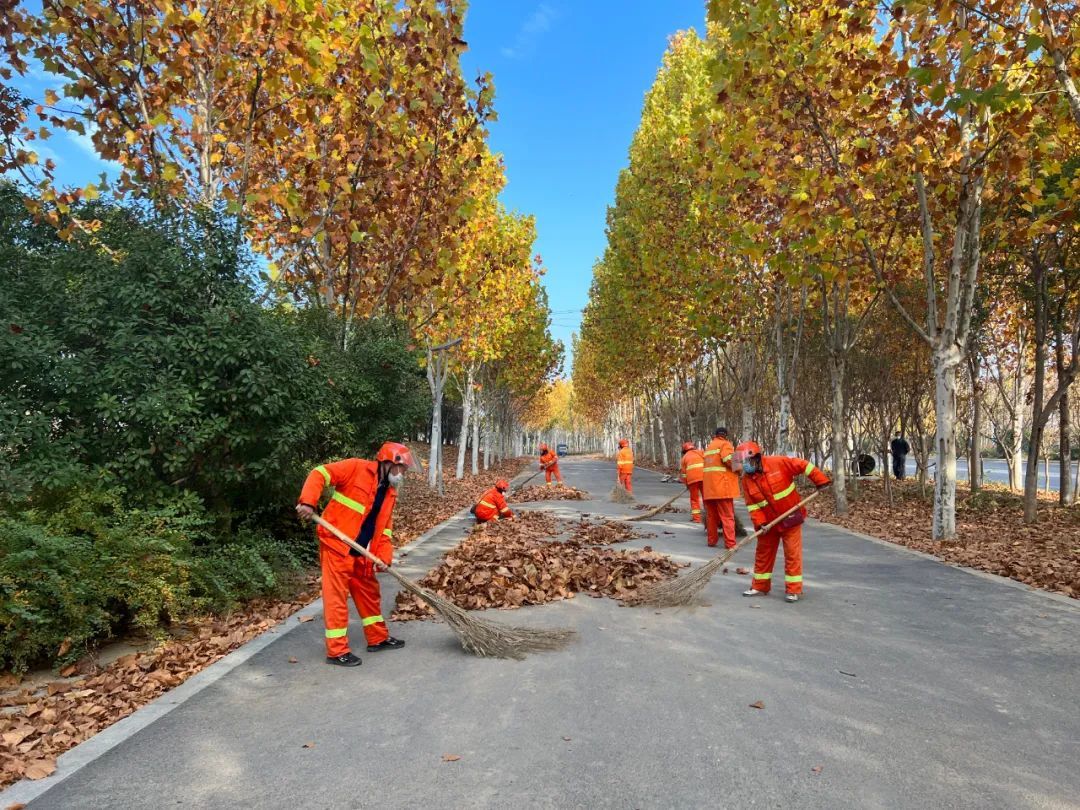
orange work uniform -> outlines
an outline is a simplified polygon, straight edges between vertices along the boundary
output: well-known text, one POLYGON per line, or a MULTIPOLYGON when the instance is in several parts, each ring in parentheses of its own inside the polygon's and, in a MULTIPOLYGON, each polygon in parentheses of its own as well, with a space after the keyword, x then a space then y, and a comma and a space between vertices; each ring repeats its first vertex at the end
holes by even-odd
POLYGON ((475 507, 473 512, 477 521, 482 523, 497 519, 508 519, 514 517, 502 492, 494 487, 485 492, 475 507))
POLYGON ((718 545, 720 529, 722 525, 726 549, 736 546, 735 529, 734 499, 739 496, 739 478, 730 468, 735 449, 729 440, 721 436, 716 436, 704 452, 704 462, 703 493, 705 505, 708 546, 713 547, 718 545))
POLYGON ((630 493, 632 493, 632 478, 634 466, 634 458, 632 449, 629 447, 624 447, 619 449, 616 455, 617 473, 619 483, 630 493))
MULTIPOLYGON (((367 643, 372 646, 386 640, 389 634, 381 612, 381 591, 373 563, 363 556, 351 556, 351 548, 321 526, 317 530, 320 548, 326 648, 328 657, 338 657, 349 652, 348 629, 349 618, 348 599, 351 594, 361 619, 367 643)), ((315 509, 326 486, 334 488, 331 498, 321 516, 351 538, 359 538, 379 494, 377 462, 353 458, 318 466, 308 475, 298 502, 315 509)), ((392 562, 392 515, 397 495, 395 488, 386 485, 378 511, 364 533, 371 533, 368 550, 388 565, 392 562)))
POLYGON ((555 480, 560 484, 563 484, 558 464, 558 455, 548 447, 542 453, 540 457, 540 466, 544 469, 546 484, 550 486, 555 480))
POLYGON ((692 521, 696 523, 702 523, 702 507, 701 503, 703 491, 703 481, 705 464, 703 451, 695 448, 685 452, 682 458, 681 467, 681 480, 688 487, 690 498, 692 521))
MULTIPOLYGON (((759 528, 771 522, 799 503, 801 499, 794 480, 797 475, 806 475, 818 487, 827 486, 830 482, 827 476, 811 462, 803 459, 780 456, 762 456, 762 472, 742 476, 743 495, 755 527, 759 528)), ((787 593, 801 594, 803 589, 801 546, 801 528, 806 516, 806 508, 801 508, 765 534, 758 538, 751 589, 766 593, 770 591, 773 568, 780 543, 784 545, 785 587, 787 593)))

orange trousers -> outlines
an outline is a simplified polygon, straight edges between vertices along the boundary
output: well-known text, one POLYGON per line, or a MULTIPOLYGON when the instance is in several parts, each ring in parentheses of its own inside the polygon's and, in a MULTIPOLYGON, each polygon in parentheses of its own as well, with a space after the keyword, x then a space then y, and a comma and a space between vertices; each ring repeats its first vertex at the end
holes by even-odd
POLYGON ((703 482, 687 483, 689 491, 692 521, 698 523, 702 523, 702 504, 703 482))
POLYGON ((627 492, 632 494, 632 472, 625 473, 619 473, 618 478, 619 482, 627 491, 627 492))
POLYGON ((784 551, 785 586, 786 593, 801 594, 803 590, 801 539, 802 526, 800 525, 782 532, 775 529, 760 537, 757 542, 752 589, 768 593, 771 588, 773 570, 779 545, 782 540, 784 551))
POLYGON ((550 485, 554 479, 561 485, 563 482, 558 464, 556 463, 545 469, 545 482, 550 485))
POLYGON ((719 541, 719 531, 722 524, 725 547, 731 549, 736 545, 735 528, 734 500, 730 498, 722 498, 718 499, 705 499, 705 508, 708 546, 712 547, 717 546, 719 541))
POLYGON ((348 600, 351 595, 361 619, 365 636, 368 644, 379 644, 390 636, 381 612, 381 596, 380 585, 375 573, 373 564, 365 558, 339 554, 320 545, 320 555, 322 570, 322 591, 327 655, 334 658, 351 651, 348 639, 349 609, 348 600))

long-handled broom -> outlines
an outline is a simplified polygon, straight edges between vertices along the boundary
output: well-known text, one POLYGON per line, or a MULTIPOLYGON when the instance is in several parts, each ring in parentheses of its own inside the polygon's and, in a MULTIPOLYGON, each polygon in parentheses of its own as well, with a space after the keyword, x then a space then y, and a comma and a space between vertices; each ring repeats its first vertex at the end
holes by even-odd
POLYGON ((654 584, 623 600, 627 604, 637 606, 666 607, 679 607, 688 605, 693 601, 715 573, 736 553, 750 542, 769 531, 786 518, 812 501, 821 494, 820 490, 812 494, 768 524, 748 536, 732 548, 728 549, 685 576, 654 584))
POLYGON ((557 650, 567 645, 577 635, 573 629, 544 629, 505 625, 472 617, 468 612, 415 583, 384 564, 380 559, 358 544, 337 528, 316 514, 311 519, 395 578, 402 587, 431 606, 453 631, 466 651, 481 657, 523 659, 527 653, 557 650))
POLYGON ((679 498, 683 496, 687 490, 685 486, 683 491, 678 493, 664 503, 650 510, 646 511, 639 515, 630 517, 623 519, 629 522, 642 520, 650 518, 658 514, 673 503, 679 498))

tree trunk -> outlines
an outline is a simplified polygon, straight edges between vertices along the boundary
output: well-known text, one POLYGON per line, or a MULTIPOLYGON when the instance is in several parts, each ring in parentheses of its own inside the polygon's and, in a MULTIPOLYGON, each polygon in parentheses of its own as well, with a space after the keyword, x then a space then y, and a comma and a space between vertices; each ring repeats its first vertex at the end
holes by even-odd
MULTIPOLYGON (((1067 388, 1059 399, 1059 465, 1060 469, 1059 496, 1059 505, 1064 506, 1070 506, 1073 500, 1073 486, 1071 474, 1071 414, 1069 393, 1067 388)), ((1065 370, 1063 341, 1059 339, 1056 346, 1056 363, 1059 385, 1062 385, 1065 370)))
POLYGON ((655 419, 658 425, 659 432, 660 460, 665 468, 669 467, 668 460, 668 452, 666 442, 665 426, 661 409, 661 400, 658 394, 655 404, 655 419))
POLYGON ((977 356, 970 356, 969 361, 969 368, 971 376, 972 400, 972 418, 970 444, 968 460, 969 474, 969 485, 971 493, 975 494, 981 489, 982 479, 982 465, 980 441, 982 430, 982 387, 979 379, 980 371, 980 366, 977 356))
POLYGON ((442 411, 446 377, 447 362, 442 352, 434 353, 429 349, 428 354, 427 374, 432 398, 432 411, 428 479, 428 484, 431 489, 439 489, 441 495, 442 423, 442 411))
POLYGON ((471 365, 467 372, 462 399, 462 419, 458 441, 458 453, 455 472, 455 479, 463 480, 470 424, 470 419, 472 418, 473 404, 475 396, 474 385, 475 368, 471 365))
POLYGON ((940 541, 953 541, 956 535, 955 509, 956 497, 956 374, 961 358, 958 351, 951 346, 935 351, 933 357, 935 381, 935 397, 937 472, 935 479, 935 496, 933 514, 933 539, 940 541))
POLYGON ((830 361, 830 380, 832 388, 832 411, 831 450, 833 458, 833 491, 836 515, 846 515, 848 511, 847 486, 847 470, 844 461, 846 457, 847 427, 845 420, 844 395, 845 361, 843 357, 831 356, 830 361))
POLYGON ((471 465, 471 472, 473 476, 479 475, 479 449, 481 432, 480 427, 483 415, 478 402, 476 406, 477 411, 473 419, 472 426, 471 465))

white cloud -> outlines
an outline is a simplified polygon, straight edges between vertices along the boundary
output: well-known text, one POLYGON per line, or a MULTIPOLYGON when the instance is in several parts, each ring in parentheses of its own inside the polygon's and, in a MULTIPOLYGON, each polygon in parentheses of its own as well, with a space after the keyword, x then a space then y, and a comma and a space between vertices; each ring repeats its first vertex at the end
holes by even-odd
POLYGON ((87 126, 87 130, 86 134, 81 134, 73 131, 65 130, 64 132, 69 141, 73 144, 81 151, 99 163, 106 166, 113 167, 119 167, 117 163, 103 159, 98 152, 93 142, 92 137, 94 130, 92 126, 87 126))
POLYGON ((551 28, 560 15, 558 10, 550 4, 545 2, 540 4, 523 23, 512 45, 505 46, 500 50, 503 56, 510 59, 522 59, 531 55, 535 51, 537 40, 551 28))

